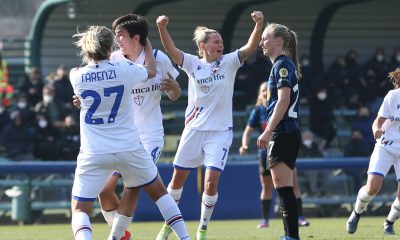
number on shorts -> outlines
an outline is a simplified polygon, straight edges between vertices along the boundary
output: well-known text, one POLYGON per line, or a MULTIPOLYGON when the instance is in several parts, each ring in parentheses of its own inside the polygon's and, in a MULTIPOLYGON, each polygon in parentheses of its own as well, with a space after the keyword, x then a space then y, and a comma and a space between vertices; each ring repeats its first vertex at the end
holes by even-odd
POLYGON ((223 161, 225 159, 228 149, 224 148, 223 149, 224 153, 222 159, 223 161))
MULTIPOLYGON (((101 102, 101 97, 99 93, 93 90, 86 90, 82 92, 81 97, 84 99, 88 98, 86 97, 90 97, 94 100, 92 104, 89 108, 85 116, 85 123, 88 124, 98 125, 99 124, 104 124, 104 120, 101 118, 92 118, 94 114, 98 108, 101 102)), ((105 97, 110 97, 112 93, 116 93, 116 95, 115 100, 110 113, 108 117, 108 123, 112 123, 114 122, 118 112, 122 98, 122 97, 124 90, 124 86, 122 85, 121 85, 113 87, 105 88, 103 93, 105 97)))

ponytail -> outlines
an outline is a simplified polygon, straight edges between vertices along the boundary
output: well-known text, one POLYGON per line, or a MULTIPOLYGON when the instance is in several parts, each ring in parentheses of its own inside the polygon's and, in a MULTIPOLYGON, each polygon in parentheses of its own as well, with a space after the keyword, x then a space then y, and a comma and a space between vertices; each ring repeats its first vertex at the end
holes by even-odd
POLYGON ((297 48, 297 34, 293 31, 289 29, 290 37, 287 47, 287 49, 289 52, 291 57, 295 64, 298 77, 299 78, 301 78, 302 77, 299 60, 297 48))

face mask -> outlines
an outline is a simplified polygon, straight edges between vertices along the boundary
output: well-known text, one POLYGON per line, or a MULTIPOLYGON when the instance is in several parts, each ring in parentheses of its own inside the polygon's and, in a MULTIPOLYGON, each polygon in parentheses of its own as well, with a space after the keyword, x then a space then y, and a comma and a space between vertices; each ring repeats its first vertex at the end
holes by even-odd
POLYGON ((309 60, 303 60, 302 65, 306 67, 309 66, 310 63, 309 60))
POLYGON ((43 101, 47 103, 51 102, 53 99, 53 97, 49 95, 44 95, 43 97, 43 101))
POLYGON ((19 102, 18 101, 17 106, 22 109, 26 108, 27 104, 26 102, 19 102))
POLYGON ((40 128, 44 128, 47 127, 47 121, 45 120, 39 120, 38 124, 40 128))
POLYGON ((379 62, 383 61, 384 57, 383 55, 377 55, 376 58, 378 62, 379 62))
POLYGON ((311 147, 312 143, 312 140, 308 139, 304 140, 303 139, 303 144, 307 147, 311 147))
POLYGON ((397 55, 396 57, 396 61, 400 63, 400 55, 397 55))
POLYGON ((320 92, 320 94, 319 92, 317 96, 319 100, 325 100, 327 97, 327 93, 325 92, 320 92))

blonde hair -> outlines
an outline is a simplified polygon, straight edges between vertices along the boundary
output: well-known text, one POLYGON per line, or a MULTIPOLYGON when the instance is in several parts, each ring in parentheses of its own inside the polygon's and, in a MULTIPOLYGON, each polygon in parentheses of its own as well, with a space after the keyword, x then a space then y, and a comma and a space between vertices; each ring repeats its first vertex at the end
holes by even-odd
POLYGON ((298 45, 297 34, 286 26, 281 24, 275 23, 271 23, 266 27, 272 29, 272 33, 275 38, 280 37, 283 39, 283 43, 282 50, 283 50, 285 55, 289 57, 294 61, 299 78, 301 78, 300 64, 299 61, 297 46, 298 45))
POLYGON ((105 26, 90 26, 86 32, 74 34, 73 37, 77 37, 80 39, 74 44, 81 49, 79 55, 84 63, 90 62, 88 61, 92 60, 97 61, 104 60, 109 58, 109 53, 113 46, 115 45, 113 32, 105 26))
POLYGON ((400 68, 396 68, 394 71, 390 72, 389 72, 388 76, 392 84, 394 85, 395 89, 400 88, 400 68))
POLYGON ((267 88, 267 92, 268 90, 268 84, 267 82, 263 82, 260 86, 259 88, 257 100, 255 105, 258 106, 263 105, 264 98, 263 97, 262 90, 263 88, 267 88))
POLYGON ((201 51, 200 47, 200 43, 205 43, 208 41, 209 35, 214 33, 218 33, 216 30, 207 28, 207 27, 202 26, 198 26, 195 28, 193 40, 196 44, 198 48, 198 53, 200 57, 204 57, 202 52, 201 51))

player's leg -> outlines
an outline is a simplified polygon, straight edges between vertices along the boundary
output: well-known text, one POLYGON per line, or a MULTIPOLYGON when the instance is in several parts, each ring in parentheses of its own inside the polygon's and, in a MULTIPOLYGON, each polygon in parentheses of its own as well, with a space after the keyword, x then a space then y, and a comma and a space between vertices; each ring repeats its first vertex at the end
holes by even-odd
MULTIPOLYGON (((392 204, 391 209, 384 223, 384 234, 387 235, 391 235, 395 234, 394 228, 393 225, 396 220, 400 217, 400 200, 399 202, 400 196, 400 184, 398 181, 398 185, 397 194, 396 198, 392 204)), ((400 162, 399 160, 395 160, 394 167, 396 175, 396 179, 399 179, 398 174, 399 172, 400 174, 400 162)))
POLYGON ((180 211, 175 201, 167 191, 164 185, 159 177, 156 180, 148 185, 144 186, 144 189, 146 192, 155 203, 159 209, 162 215, 165 220, 166 225, 170 227, 175 233, 178 239, 190 239, 186 226, 180 211))
POLYGON ((362 213, 366 210, 368 205, 379 191, 382 185, 384 176, 385 176, 393 164, 395 159, 392 154, 382 147, 376 146, 371 156, 368 171, 368 176, 366 185, 360 188, 354 208, 347 222, 346 227, 348 233, 352 234, 357 231, 358 223, 362 213))
POLYGON ((268 161, 275 189, 276 189, 280 201, 280 205, 285 232, 285 237, 289 237, 295 239, 299 239, 298 213, 297 208, 296 199, 293 188, 294 182, 294 172, 295 164, 299 149, 301 140, 300 132, 296 131, 291 133, 272 135, 268 148, 269 152, 268 161))
POLYGON ((98 197, 101 209, 101 211, 107 223, 110 227, 112 226, 115 213, 120 201, 115 191, 120 176, 119 172, 114 172, 112 176, 111 175, 98 197))
MULTIPOLYGON (((188 169, 183 168, 175 166, 174 169, 173 175, 171 181, 168 186, 167 191, 175 202, 177 206, 179 202, 180 201, 183 189, 183 186, 188 176, 189 176, 190 170, 188 169)), ((167 220, 163 225, 156 238, 156 240, 166 240, 172 232, 171 224, 167 220)))
POLYGON ((271 174, 268 168, 267 167, 267 155, 266 150, 264 150, 260 153, 259 158, 259 169, 261 188, 260 198, 261 204, 262 215, 263 219, 261 221, 257 226, 257 228, 265 228, 269 226, 269 217, 271 205, 271 199, 272 195, 273 185, 271 174))
POLYGON ((74 236, 76 240, 92 240, 92 230, 89 217, 91 214, 93 203, 108 179, 106 177, 111 175, 112 171, 109 167, 107 160, 109 159, 109 154, 103 154, 91 155, 80 153, 77 159, 77 168, 76 166, 74 181, 72 189, 72 199, 71 203, 72 217, 71 223, 74 236))
POLYGON ((310 224, 308 220, 303 216, 303 207, 300 189, 298 183, 297 173, 297 169, 295 167, 294 172, 294 177, 293 188, 296 198, 297 207, 298 215, 298 222, 299 226, 309 226, 310 224))

